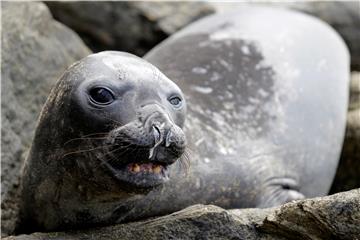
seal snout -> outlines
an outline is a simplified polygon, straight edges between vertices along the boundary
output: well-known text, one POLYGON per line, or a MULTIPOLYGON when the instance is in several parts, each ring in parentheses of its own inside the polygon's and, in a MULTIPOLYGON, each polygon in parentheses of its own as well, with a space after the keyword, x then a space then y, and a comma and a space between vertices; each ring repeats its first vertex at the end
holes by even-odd
POLYGON ((161 133, 160 129, 157 125, 153 125, 152 127, 155 144, 156 145, 157 143, 162 141, 161 138, 161 133))
MULTIPOLYGON (((149 160, 155 161, 167 164, 173 164, 177 159, 181 157, 184 152, 185 152, 186 142, 185 136, 181 128, 174 124, 170 121, 164 121, 160 123, 159 121, 155 121, 152 123, 151 132, 153 136, 154 144, 149 150, 149 160)), ((163 119, 168 120, 168 117, 163 119)))
POLYGON ((112 159, 107 166, 112 172, 115 177, 124 182, 140 187, 152 187, 161 184, 169 179, 169 166, 177 161, 185 153, 186 143, 185 135, 180 127, 174 123, 171 117, 165 112, 158 108, 146 108, 151 111, 144 111, 144 107, 141 112, 137 116, 142 116, 123 126, 118 127, 110 132, 107 142, 112 159))

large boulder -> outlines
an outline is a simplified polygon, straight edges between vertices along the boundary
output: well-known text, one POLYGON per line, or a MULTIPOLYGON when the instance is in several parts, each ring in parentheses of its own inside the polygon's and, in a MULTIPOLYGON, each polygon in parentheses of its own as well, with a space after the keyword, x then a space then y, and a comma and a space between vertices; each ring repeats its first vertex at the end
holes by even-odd
MULTIPOLYGON (((47 2, 55 18, 74 29, 94 51, 107 50, 111 49, 116 50, 128 51, 138 55, 142 55, 165 38, 195 20, 211 13, 226 11, 245 4, 254 3, 254 1, 242 1, 242 3, 216 2, 207 3, 201 2, 47 2)), ((315 1, 305 2, 284 2, 262 1, 261 4, 269 5, 294 9, 313 15, 323 20, 328 23, 337 30, 346 42, 352 54, 352 65, 353 69, 360 69, 360 18, 360 5, 358 1, 328 2, 315 1)))
POLYGON ((350 99, 348 112, 347 119, 347 124, 344 142, 340 161, 336 176, 331 190, 332 193, 349 190, 360 187, 360 177, 359 179, 360 171, 360 72, 353 72, 351 77, 350 92, 350 99))
POLYGON ((193 21, 205 15, 212 13, 213 9, 206 3, 198 2, 118 2, 46 2, 55 18, 72 28, 83 38, 87 45, 95 51, 108 50, 117 50, 130 52, 141 56, 158 43, 179 29, 193 21))
POLYGON ((211 205, 195 205, 178 212, 165 216, 145 221, 118 225, 108 227, 77 231, 50 233, 36 233, 29 235, 23 235, 6 238, 6 240, 11 240, 70 239, 106 239, 110 240, 121 239, 126 240, 139 239, 221 239, 255 239, 260 240, 275 239, 357 239, 360 235, 360 189, 325 197, 292 202, 278 207, 267 209, 249 209, 227 210, 211 205))
POLYGON ((2 13, 2 55, 1 76, 2 82, 1 86, 2 96, 1 114, 2 118, 1 159, 1 195, 2 221, 1 228, 3 236, 13 230, 15 221, 17 203, 15 195, 17 191, 22 163, 31 142, 36 123, 36 119, 52 85, 68 65, 89 54, 89 50, 75 33, 60 23, 54 20, 44 3, 19 3, 3 2, 1 7, 2 13))

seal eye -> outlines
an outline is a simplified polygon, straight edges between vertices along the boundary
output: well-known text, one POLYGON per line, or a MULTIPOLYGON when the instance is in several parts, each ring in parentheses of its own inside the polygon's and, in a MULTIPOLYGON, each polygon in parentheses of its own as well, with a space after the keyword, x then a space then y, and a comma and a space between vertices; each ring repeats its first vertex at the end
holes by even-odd
POLYGON ((95 103, 103 105, 105 105, 109 104, 114 101, 115 98, 114 97, 112 93, 108 89, 100 87, 98 87, 90 90, 90 94, 91 100, 95 103))
POLYGON ((176 97, 171 97, 169 100, 169 101, 172 105, 176 107, 180 107, 182 105, 182 101, 180 97, 174 96, 176 97))

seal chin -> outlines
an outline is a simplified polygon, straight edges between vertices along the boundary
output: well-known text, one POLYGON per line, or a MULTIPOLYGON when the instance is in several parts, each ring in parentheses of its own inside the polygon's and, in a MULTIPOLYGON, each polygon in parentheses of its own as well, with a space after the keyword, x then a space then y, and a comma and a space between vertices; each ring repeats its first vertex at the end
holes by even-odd
POLYGON ((167 164, 154 162, 144 163, 138 162, 140 163, 131 163, 121 166, 114 166, 106 163, 106 167, 111 171, 113 176, 118 180, 125 184, 141 188, 152 188, 162 184, 169 180, 169 172, 167 164))

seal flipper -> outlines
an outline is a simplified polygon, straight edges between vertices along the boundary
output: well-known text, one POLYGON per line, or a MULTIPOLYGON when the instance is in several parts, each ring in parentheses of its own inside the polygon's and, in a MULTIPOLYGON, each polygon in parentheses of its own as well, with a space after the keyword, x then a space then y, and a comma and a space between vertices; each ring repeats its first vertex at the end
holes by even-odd
POLYGON ((264 208, 277 206, 294 200, 300 200, 306 198, 299 190, 299 186, 295 179, 289 178, 271 178, 266 184, 257 204, 256 207, 260 208, 264 208))

